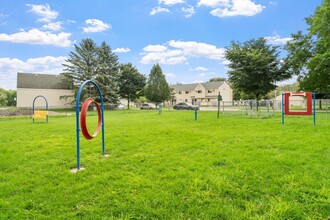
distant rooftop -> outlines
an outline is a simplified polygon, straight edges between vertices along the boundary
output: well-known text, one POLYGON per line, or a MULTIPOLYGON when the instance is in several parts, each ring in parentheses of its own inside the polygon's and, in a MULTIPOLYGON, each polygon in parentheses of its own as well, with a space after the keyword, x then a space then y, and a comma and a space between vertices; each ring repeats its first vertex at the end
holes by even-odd
POLYGON ((176 91, 190 91, 195 89, 197 85, 201 84, 205 89, 216 89, 220 87, 224 82, 225 81, 222 81, 218 82, 213 82, 203 83, 185 84, 179 84, 171 85, 170 87, 174 89, 176 91))
POLYGON ((44 74, 24 73, 17 73, 17 88, 21 88, 42 89, 68 89, 63 83, 65 79, 65 77, 60 75, 44 74))

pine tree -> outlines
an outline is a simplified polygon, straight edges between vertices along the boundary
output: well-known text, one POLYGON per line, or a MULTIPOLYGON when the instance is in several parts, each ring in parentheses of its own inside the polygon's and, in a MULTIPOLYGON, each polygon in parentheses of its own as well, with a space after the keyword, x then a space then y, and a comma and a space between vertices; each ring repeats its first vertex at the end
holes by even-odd
POLYGON ((104 41, 98 49, 97 54, 98 56, 97 61, 97 65, 96 80, 102 92, 105 103, 109 103, 113 105, 117 105, 119 101, 118 92, 119 88, 118 85, 119 73, 119 69, 118 56, 112 52, 110 47, 104 41))
MULTIPOLYGON (((119 68, 118 57, 112 52, 110 47, 104 42, 98 48, 92 39, 88 38, 83 40, 79 45, 75 45, 75 52, 70 52, 69 57, 63 65, 65 68, 63 74, 66 78, 65 83, 73 89, 76 97, 78 89, 83 82, 87 80, 94 80, 100 88, 105 103, 112 105, 117 105, 118 101, 118 79, 119 75, 118 68, 119 68)), ((85 87, 81 96, 81 100, 91 97, 98 101, 99 101, 99 95, 95 87, 91 86, 85 87)))

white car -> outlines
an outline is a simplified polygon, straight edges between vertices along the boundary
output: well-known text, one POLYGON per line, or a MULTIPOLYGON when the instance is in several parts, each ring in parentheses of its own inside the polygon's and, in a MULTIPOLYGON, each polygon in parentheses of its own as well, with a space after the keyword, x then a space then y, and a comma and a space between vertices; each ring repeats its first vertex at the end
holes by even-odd
POLYGON ((150 109, 148 110, 152 109, 156 109, 156 106, 154 104, 150 103, 146 103, 142 104, 143 105, 139 108, 142 110, 143 109, 150 109))
POLYGON ((124 109, 125 106, 122 104, 121 104, 117 106, 117 109, 121 110, 124 109))

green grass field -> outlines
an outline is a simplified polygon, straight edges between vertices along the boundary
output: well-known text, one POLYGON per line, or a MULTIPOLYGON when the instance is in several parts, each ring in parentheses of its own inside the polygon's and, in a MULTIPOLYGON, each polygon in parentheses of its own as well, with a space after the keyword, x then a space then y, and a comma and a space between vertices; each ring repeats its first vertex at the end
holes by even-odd
MULTIPOLYGON (((328 219, 330 215, 330 119, 326 119, 325 114, 317 114, 317 125, 313 126, 312 117, 286 117, 285 126, 281 125, 280 115, 267 118, 250 118, 242 116, 221 115, 219 121, 215 112, 200 111, 196 122, 192 111, 163 111, 160 116, 157 111, 134 111, 106 111, 105 116, 105 134, 106 152, 111 155, 106 158, 101 156, 101 134, 89 142, 81 136, 81 165, 86 169, 75 173, 70 172, 70 168, 76 167, 76 140, 75 115, 67 116, 50 116, 48 124, 38 119, 33 125, 30 117, 0 118, 0 219, 328 219)), ((95 113, 89 113, 88 122, 91 131, 95 126, 97 118, 95 113)))

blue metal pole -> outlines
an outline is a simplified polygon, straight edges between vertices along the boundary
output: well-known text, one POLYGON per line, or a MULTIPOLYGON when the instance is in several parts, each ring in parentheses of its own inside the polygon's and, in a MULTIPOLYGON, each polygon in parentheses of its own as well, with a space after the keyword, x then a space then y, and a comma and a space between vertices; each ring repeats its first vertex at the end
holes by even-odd
POLYGON ((77 168, 79 171, 80 167, 80 134, 79 115, 79 106, 80 98, 82 91, 84 87, 87 83, 91 83, 96 87, 98 92, 100 96, 101 108, 101 114, 102 120, 101 118, 102 124, 102 154, 104 157, 105 151, 104 131, 104 108, 103 97, 101 91, 99 87, 94 81, 90 80, 85 80, 81 85, 78 91, 76 99, 76 130, 77 150, 77 168))
POLYGON ((316 95, 314 91, 313 94, 313 115, 314 127, 316 124, 316 102, 315 104, 316 100, 316 95))
POLYGON ((284 113, 285 115, 284 110, 284 93, 282 93, 282 125, 284 125, 284 113))

